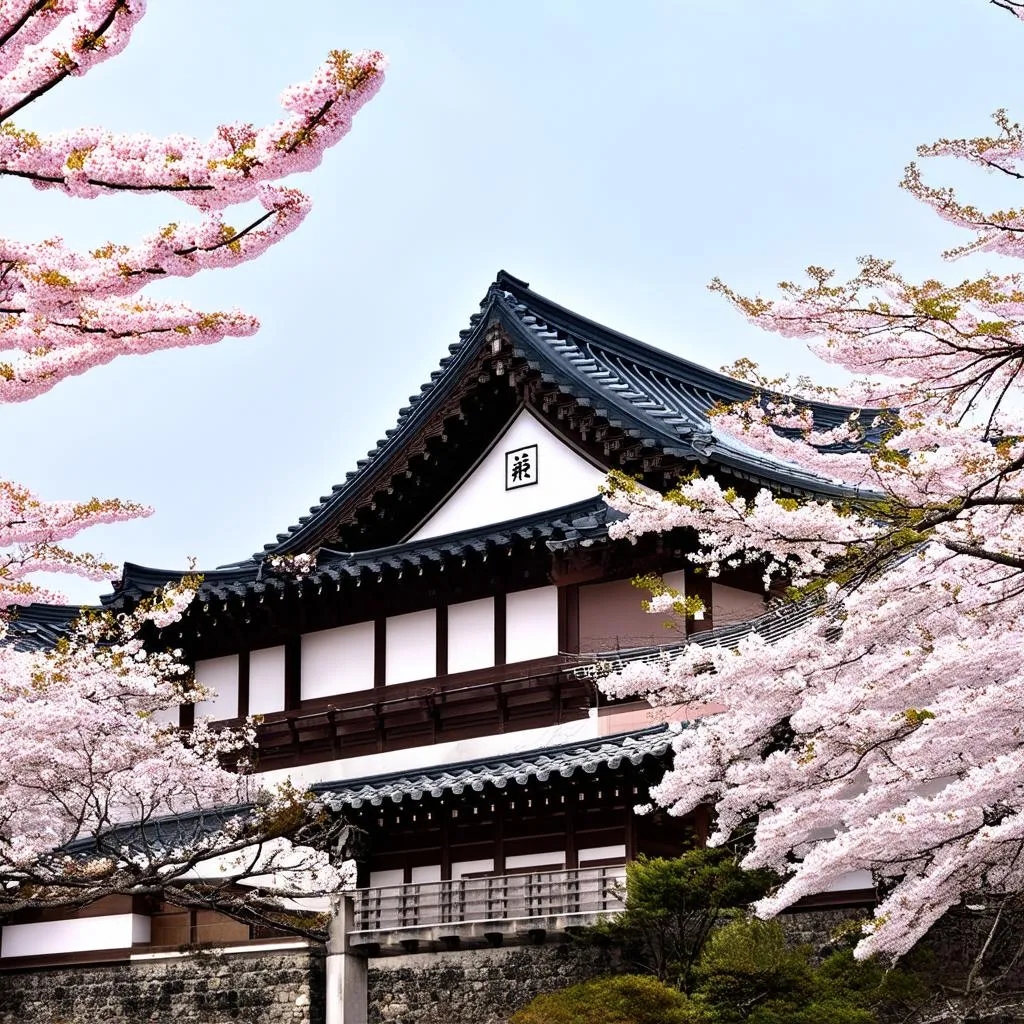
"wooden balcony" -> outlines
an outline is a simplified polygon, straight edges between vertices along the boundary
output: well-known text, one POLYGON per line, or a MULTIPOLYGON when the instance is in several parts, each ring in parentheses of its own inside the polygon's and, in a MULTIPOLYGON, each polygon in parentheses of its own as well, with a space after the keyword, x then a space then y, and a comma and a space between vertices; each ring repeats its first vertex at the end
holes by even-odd
POLYGON ((550 725, 586 717, 593 698, 593 684, 572 674, 559 658, 539 661, 344 694, 337 697, 303 702, 299 708, 266 716, 258 730, 259 768, 263 770, 292 766, 550 725))
POLYGON ((370 955, 409 952, 434 948, 546 941, 621 911, 621 887, 626 875, 624 864, 551 871, 542 871, 365 889, 355 892, 354 929, 348 934, 351 944, 370 955))

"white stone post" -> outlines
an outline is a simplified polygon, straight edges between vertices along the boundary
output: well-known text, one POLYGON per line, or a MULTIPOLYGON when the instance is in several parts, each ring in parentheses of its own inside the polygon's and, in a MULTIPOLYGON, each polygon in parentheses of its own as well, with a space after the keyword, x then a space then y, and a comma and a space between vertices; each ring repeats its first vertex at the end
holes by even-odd
POLYGON ((348 933, 354 929, 355 912, 353 899, 347 895, 340 895, 332 898, 332 915, 327 946, 326 969, 326 1024, 367 1024, 368 1014, 367 963, 366 958, 352 952, 349 944, 348 933))

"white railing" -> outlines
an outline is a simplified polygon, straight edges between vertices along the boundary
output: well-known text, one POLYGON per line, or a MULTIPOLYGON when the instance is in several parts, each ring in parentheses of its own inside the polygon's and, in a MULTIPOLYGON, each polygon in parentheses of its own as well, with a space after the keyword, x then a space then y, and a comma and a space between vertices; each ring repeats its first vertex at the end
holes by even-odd
POLYGON ((478 877, 431 883, 418 883, 358 890, 355 894, 355 932, 387 931, 403 928, 476 922, 500 921, 584 914, 596 915, 621 911, 620 886, 626 877, 624 864, 557 871, 540 871, 489 877, 478 877))

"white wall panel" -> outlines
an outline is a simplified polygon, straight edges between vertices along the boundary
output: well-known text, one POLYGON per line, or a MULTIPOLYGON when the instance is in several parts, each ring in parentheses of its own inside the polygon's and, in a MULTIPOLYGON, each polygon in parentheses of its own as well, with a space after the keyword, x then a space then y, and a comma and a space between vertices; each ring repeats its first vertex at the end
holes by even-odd
POLYGON ((436 676, 436 636, 437 624, 435 608, 387 618, 386 625, 386 659, 385 680, 387 684, 399 683, 436 676))
POLYGON ((625 860, 626 854, 625 844, 614 844, 600 847, 578 849, 578 862, 581 866, 587 862, 617 859, 625 860))
POLYGON ((451 866, 451 876, 452 880, 456 880, 471 874, 475 875, 493 872, 494 868, 494 863, 493 859, 479 859, 481 860, 453 862, 451 866))
POLYGON ((439 865, 427 865, 415 866, 411 868, 411 881, 415 884, 423 884, 437 882, 441 881, 441 866, 439 865))
POLYGON ((606 474, 570 448, 527 409, 517 414, 509 428, 492 449, 441 506, 409 539, 418 540, 512 519, 595 497, 606 474), (530 447, 534 483, 506 490, 506 455, 530 447))
POLYGON ((284 710, 285 702, 285 650, 284 645, 250 652, 249 659, 249 714, 267 714, 284 710))
POLYGON ((557 588, 552 586, 511 593, 506 596, 506 661, 510 663, 558 654, 558 613, 557 588))
POLYGON ((3 926, 0 938, 0 958, 20 957, 95 950, 129 949, 135 943, 145 943, 150 941, 150 918, 144 915, 120 914, 75 919, 3 926))
POLYGON ((370 621, 304 634, 301 638, 301 700, 307 700, 371 688, 374 684, 374 623, 370 621))
POLYGON ((238 684, 239 660, 237 654, 224 657, 197 661, 195 668, 196 679, 203 686, 216 691, 216 697, 197 703, 195 713, 197 717, 209 716, 216 720, 235 718, 238 713, 238 684))
POLYGON ((557 869, 564 868, 565 860, 565 850, 510 856, 505 859, 506 870, 513 871, 537 867, 557 869))
POLYGON ((397 886, 404 884, 404 870, 400 868, 394 869, 374 871, 370 871, 369 884, 371 888, 397 886))
POLYGON ((447 612, 447 630, 448 672, 453 673, 494 666, 494 598, 489 598, 449 605, 447 612))

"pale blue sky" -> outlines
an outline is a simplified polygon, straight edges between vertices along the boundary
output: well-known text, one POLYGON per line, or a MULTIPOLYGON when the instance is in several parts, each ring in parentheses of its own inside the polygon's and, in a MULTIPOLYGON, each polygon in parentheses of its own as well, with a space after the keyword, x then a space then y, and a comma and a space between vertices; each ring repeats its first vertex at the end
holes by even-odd
MULTIPOLYGON (((330 48, 380 47, 392 60, 387 83, 318 171, 295 181, 316 199, 312 215, 298 232, 255 264, 175 283, 164 291, 206 308, 244 307, 263 320, 256 338, 122 361, 66 383, 29 405, 0 407, 5 439, 3 473, 53 498, 119 495, 155 505, 152 519, 92 532, 87 544, 115 560, 181 568, 190 553, 205 567, 245 557, 298 517, 371 447, 446 352, 501 266, 542 293, 624 332, 715 367, 749 354, 774 370, 811 368, 805 353, 747 327, 705 284, 715 274, 746 290, 766 289, 811 262, 848 269, 861 252, 896 257, 907 273, 964 276, 968 267, 942 268, 937 252, 964 239, 895 187, 918 142, 987 130, 989 112, 1017 102, 1024 27, 981 0, 738 0, 526 1, 505 4, 448 0, 303 0, 153 0, 126 53, 33 106, 18 124, 43 131, 95 122, 120 130, 184 131, 207 137, 220 121, 273 119, 280 88, 305 77, 330 48)), ((0 184, 0 233, 31 238, 61 233, 77 245, 130 241, 187 212, 169 200, 121 197, 82 202, 6 181, 0 184)), ((975 198, 1003 201, 997 181, 936 163, 926 168, 933 180, 964 180, 975 198)), ((75 600, 95 598, 98 587, 71 586, 75 600)))

